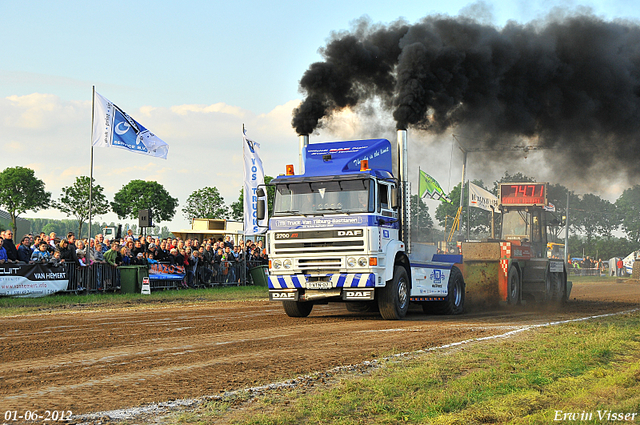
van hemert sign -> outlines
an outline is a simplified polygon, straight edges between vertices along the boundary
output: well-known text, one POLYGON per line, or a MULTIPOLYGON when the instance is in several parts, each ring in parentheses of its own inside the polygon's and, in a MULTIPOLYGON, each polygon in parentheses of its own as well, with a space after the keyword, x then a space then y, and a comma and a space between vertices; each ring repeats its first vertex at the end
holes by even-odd
POLYGON ((61 266, 54 266, 46 264, 12 265, 4 264, 0 266, 0 296, 29 297, 40 297, 66 290, 68 286, 68 277, 65 269, 61 266))

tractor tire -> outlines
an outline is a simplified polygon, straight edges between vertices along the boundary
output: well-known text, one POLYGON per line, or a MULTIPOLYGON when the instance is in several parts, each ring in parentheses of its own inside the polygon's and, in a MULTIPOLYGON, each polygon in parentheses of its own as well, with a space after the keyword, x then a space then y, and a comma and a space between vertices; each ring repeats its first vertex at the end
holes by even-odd
POLYGON ((432 312, 436 314, 449 315, 457 315, 463 313, 464 309, 465 295, 465 283, 461 271, 456 267, 452 267, 448 283, 448 294, 444 301, 425 303, 423 305, 423 311, 426 313, 432 312))
POLYGON ((517 305, 520 300, 520 296, 521 286, 520 277, 517 268, 513 266, 511 266, 508 273, 507 298, 507 305, 517 305))
POLYGON ((287 301, 283 301, 283 306, 286 314, 290 317, 307 317, 311 312, 313 307, 313 303, 311 302, 287 301))
POLYGON ((409 306, 410 286, 408 277, 405 267, 395 265, 393 279, 386 282, 386 287, 378 289, 378 305, 382 318, 386 320, 396 320, 404 318, 408 310, 409 306))
POLYGON ((545 304, 553 303, 555 289, 554 286, 556 277, 554 273, 550 272, 549 266, 545 275, 545 291, 543 299, 545 304))
POLYGON ((562 273, 554 273, 556 279, 552 279, 553 285, 553 295, 552 302, 558 305, 563 305, 566 301, 566 274, 562 273))

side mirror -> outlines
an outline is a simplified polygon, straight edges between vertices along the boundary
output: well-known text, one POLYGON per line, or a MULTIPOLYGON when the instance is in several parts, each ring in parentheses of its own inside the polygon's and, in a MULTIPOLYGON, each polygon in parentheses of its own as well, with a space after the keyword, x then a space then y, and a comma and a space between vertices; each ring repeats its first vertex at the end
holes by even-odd
POLYGON ((398 195, 399 195, 398 190, 396 187, 392 187, 391 190, 391 208, 394 210, 398 209, 399 202, 398 195))
POLYGON ((264 220, 265 216, 265 209, 266 211, 265 201, 264 199, 260 199, 257 203, 257 219, 260 220, 264 220))
POLYGON ((259 188, 256 190, 256 194, 258 198, 262 198, 265 197, 265 193, 263 188, 259 188))

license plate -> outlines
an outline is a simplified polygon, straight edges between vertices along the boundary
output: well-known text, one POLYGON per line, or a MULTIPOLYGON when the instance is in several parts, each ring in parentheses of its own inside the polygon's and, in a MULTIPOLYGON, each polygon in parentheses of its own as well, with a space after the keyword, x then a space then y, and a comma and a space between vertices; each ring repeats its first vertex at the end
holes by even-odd
POLYGON ((324 281, 320 281, 316 282, 307 282, 307 289, 330 289, 332 288, 331 283, 332 282, 324 281))

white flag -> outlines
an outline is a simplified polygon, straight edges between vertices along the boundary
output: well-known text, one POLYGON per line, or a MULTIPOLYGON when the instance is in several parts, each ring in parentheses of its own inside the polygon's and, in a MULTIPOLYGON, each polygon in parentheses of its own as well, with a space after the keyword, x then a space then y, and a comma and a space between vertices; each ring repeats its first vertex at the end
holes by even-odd
POLYGON ((499 212, 498 208, 499 202, 498 198, 494 195, 482 188, 470 182, 469 183, 469 205, 475 207, 483 209, 483 210, 499 212))
POLYGON ((95 92, 94 107, 94 118, 92 138, 92 142, 93 146, 102 147, 116 147, 143 154, 167 159, 168 148, 168 144, 160 139, 106 98, 95 92))
POLYGON ((258 221, 257 216, 257 205, 258 199, 256 191, 259 185, 264 185, 264 174, 262 162, 259 156, 260 145, 254 141, 247 138, 243 131, 244 178, 244 190, 243 194, 244 200, 244 223, 245 235, 255 235, 267 232, 268 220, 268 210, 264 220, 258 221))

